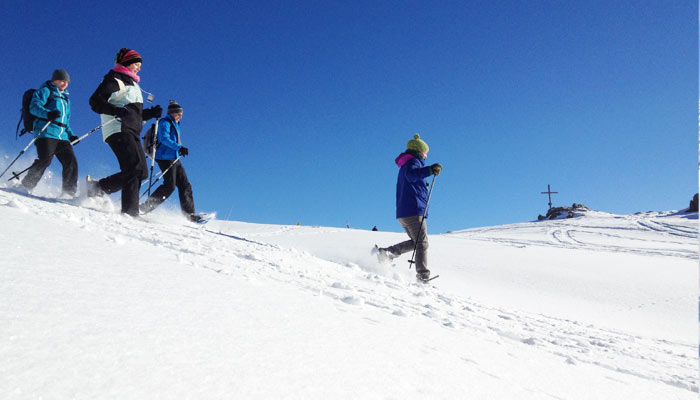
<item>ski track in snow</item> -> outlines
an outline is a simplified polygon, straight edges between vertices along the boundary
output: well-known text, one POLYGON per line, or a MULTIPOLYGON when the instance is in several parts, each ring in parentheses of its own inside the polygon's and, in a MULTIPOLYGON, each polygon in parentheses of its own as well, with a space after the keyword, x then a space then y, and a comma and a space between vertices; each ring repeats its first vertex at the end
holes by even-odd
MULTIPOLYGON (((677 257, 698 260, 698 232, 696 228, 664 221, 665 217, 677 215, 677 213, 670 212, 665 214, 645 213, 617 217, 619 224, 613 227, 605 225, 590 225, 590 218, 580 221, 569 219, 556 228, 544 227, 538 222, 498 227, 478 228, 467 231, 450 233, 450 237, 484 241, 520 247, 535 246, 557 247, 567 249, 605 251, 637 254, 647 256, 677 257), (537 237, 536 233, 545 230, 549 241, 538 239, 527 240, 522 237, 528 235, 537 237), (513 236, 513 232, 521 232, 525 235, 517 233, 513 236), (621 242, 627 245, 621 246, 621 242)), ((590 212, 593 217, 604 213, 590 212)), ((550 221, 555 224, 559 221, 550 221)))
MULTIPOLYGON (((478 335, 493 343, 514 342, 556 355, 571 364, 583 363, 692 391, 698 392, 697 367, 698 363, 697 348, 694 344, 648 338, 605 329, 574 321, 492 307, 438 289, 439 280, 430 285, 406 282, 398 275, 385 276, 353 263, 342 264, 319 259, 304 251, 263 242, 265 235, 275 235, 269 232, 254 235, 256 241, 231 232, 216 232, 212 223, 201 228, 184 223, 150 222, 136 220, 114 213, 81 208, 59 202, 45 203, 39 198, 24 196, 3 190, 0 194, 0 206, 28 209, 33 214, 47 218, 60 218, 62 223, 72 224, 84 230, 103 233, 108 240, 123 244, 134 241, 151 243, 155 246, 172 251, 177 261, 189 266, 252 281, 276 281, 295 286, 311 295, 322 296, 336 303, 340 310, 355 307, 372 307, 400 318, 424 318, 447 329, 464 331, 468 335, 478 335), (56 207, 72 207, 71 212, 56 213, 56 207), (233 256, 238 262, 230 264, 233 256)), ((503 228, 488 228, 452 233, 447 236, 489 241, 516 246, 553 246, 567 248, 594 248, 605 251, 626 252, 657 256, 697 259, 697 231, 664 222, 663 217, 636 215, 621 220, 617 228, 590 226, 585 222, 564 226, 549 231, 550 242, 502 237, 503 228), (606 237, 627 238, 629 246, 605 245, 606 237), (655 245, 649 248, 649 241, 634 235, 655 232, 655 245), (659 242, 659 232, 665 238, 659 242)), ((106 207, 90 198, 74 201, 93 208, 106 207)), ((534 223, 523 225, 523 229, 541 229, 534 223)))

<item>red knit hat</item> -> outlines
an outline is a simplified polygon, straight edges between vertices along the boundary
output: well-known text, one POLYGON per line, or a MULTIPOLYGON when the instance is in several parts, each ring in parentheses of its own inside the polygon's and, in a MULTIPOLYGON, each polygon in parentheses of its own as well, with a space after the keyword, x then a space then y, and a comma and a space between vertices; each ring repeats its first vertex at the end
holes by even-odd
POLYGON ((139 53, 133 50, 126 48, 121 48, 117 54, 114 62, 122 65, 125 66, 138 62, 142 62, 142 59, 139 53))

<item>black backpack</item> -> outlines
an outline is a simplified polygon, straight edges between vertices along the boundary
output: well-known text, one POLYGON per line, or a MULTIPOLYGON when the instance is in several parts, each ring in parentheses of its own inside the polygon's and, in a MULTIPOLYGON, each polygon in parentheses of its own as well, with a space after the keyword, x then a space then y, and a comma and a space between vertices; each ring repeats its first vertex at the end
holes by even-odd
POLYGON ((143 140, 143 145, 144 151, 147 157, 150 158, 155 154, 155 150, 157 150, 159 144, 157 141, 156 125, 154 122, 142 138, 143 140))
POLYGON ((33 124, 36 117, 30 113, 29 108, 33 95, 36 89, 28 89, 24 94, 22 100, 21 116, 16 129, 16 139, 20 136, 24 135, 25 133, 32 132, 33 128, 33 124), (22 122, 24 120, 24 126, 21 132, 19 132, 19 128, 22 122))
MULTIPOLYGON (((157 137, 156 126, 157 126, 154 122, 142 138, 144 151, 147 157, 151 159, 151 156, 155 154, 155 150, 157 150, 160 145, 157 141, 157 137)), ((171 123, 172 129, 175 126, 171 123)))

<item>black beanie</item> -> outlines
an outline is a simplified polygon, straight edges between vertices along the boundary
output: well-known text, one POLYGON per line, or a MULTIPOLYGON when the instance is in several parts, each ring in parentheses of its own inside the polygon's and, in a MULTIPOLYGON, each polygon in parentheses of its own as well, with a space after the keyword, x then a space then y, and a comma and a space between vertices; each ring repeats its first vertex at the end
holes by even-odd
POLYGON ((167 110, 168 114, 184 112, 181 106, 174 100, 170 100, 169 103, 168 108, 167 110))
POLYGON ((57 69, 53 71, 51 79, 52 81, 59 80, 70 81, 70 78, 68 72, 64 69, 57 69))

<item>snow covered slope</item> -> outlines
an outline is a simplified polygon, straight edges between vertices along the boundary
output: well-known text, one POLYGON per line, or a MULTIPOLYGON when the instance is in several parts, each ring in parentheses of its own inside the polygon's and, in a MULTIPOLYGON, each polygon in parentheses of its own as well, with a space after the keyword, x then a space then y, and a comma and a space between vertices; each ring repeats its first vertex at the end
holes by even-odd
POLYGON ((260 225, 219 220, 197 227, 162 209, 142 221, 103 211, 105 206, 85 199, 77 205, 21 195, 0 188, 1 251, 0 268, 0 399, 62 398, 213 398, 577 399, 693 399, 698 397, 697 307, 698 261, 697 214, 653 213, 623 216, 591 212, 580 218, 474 229, 430 236, 430 269, 441 277, 428 286, 415 283, 404 256, 391 265, 379 265, 368 252, 375 243, 383 247, 405 239, 403 234, 334 228, 260 225))

